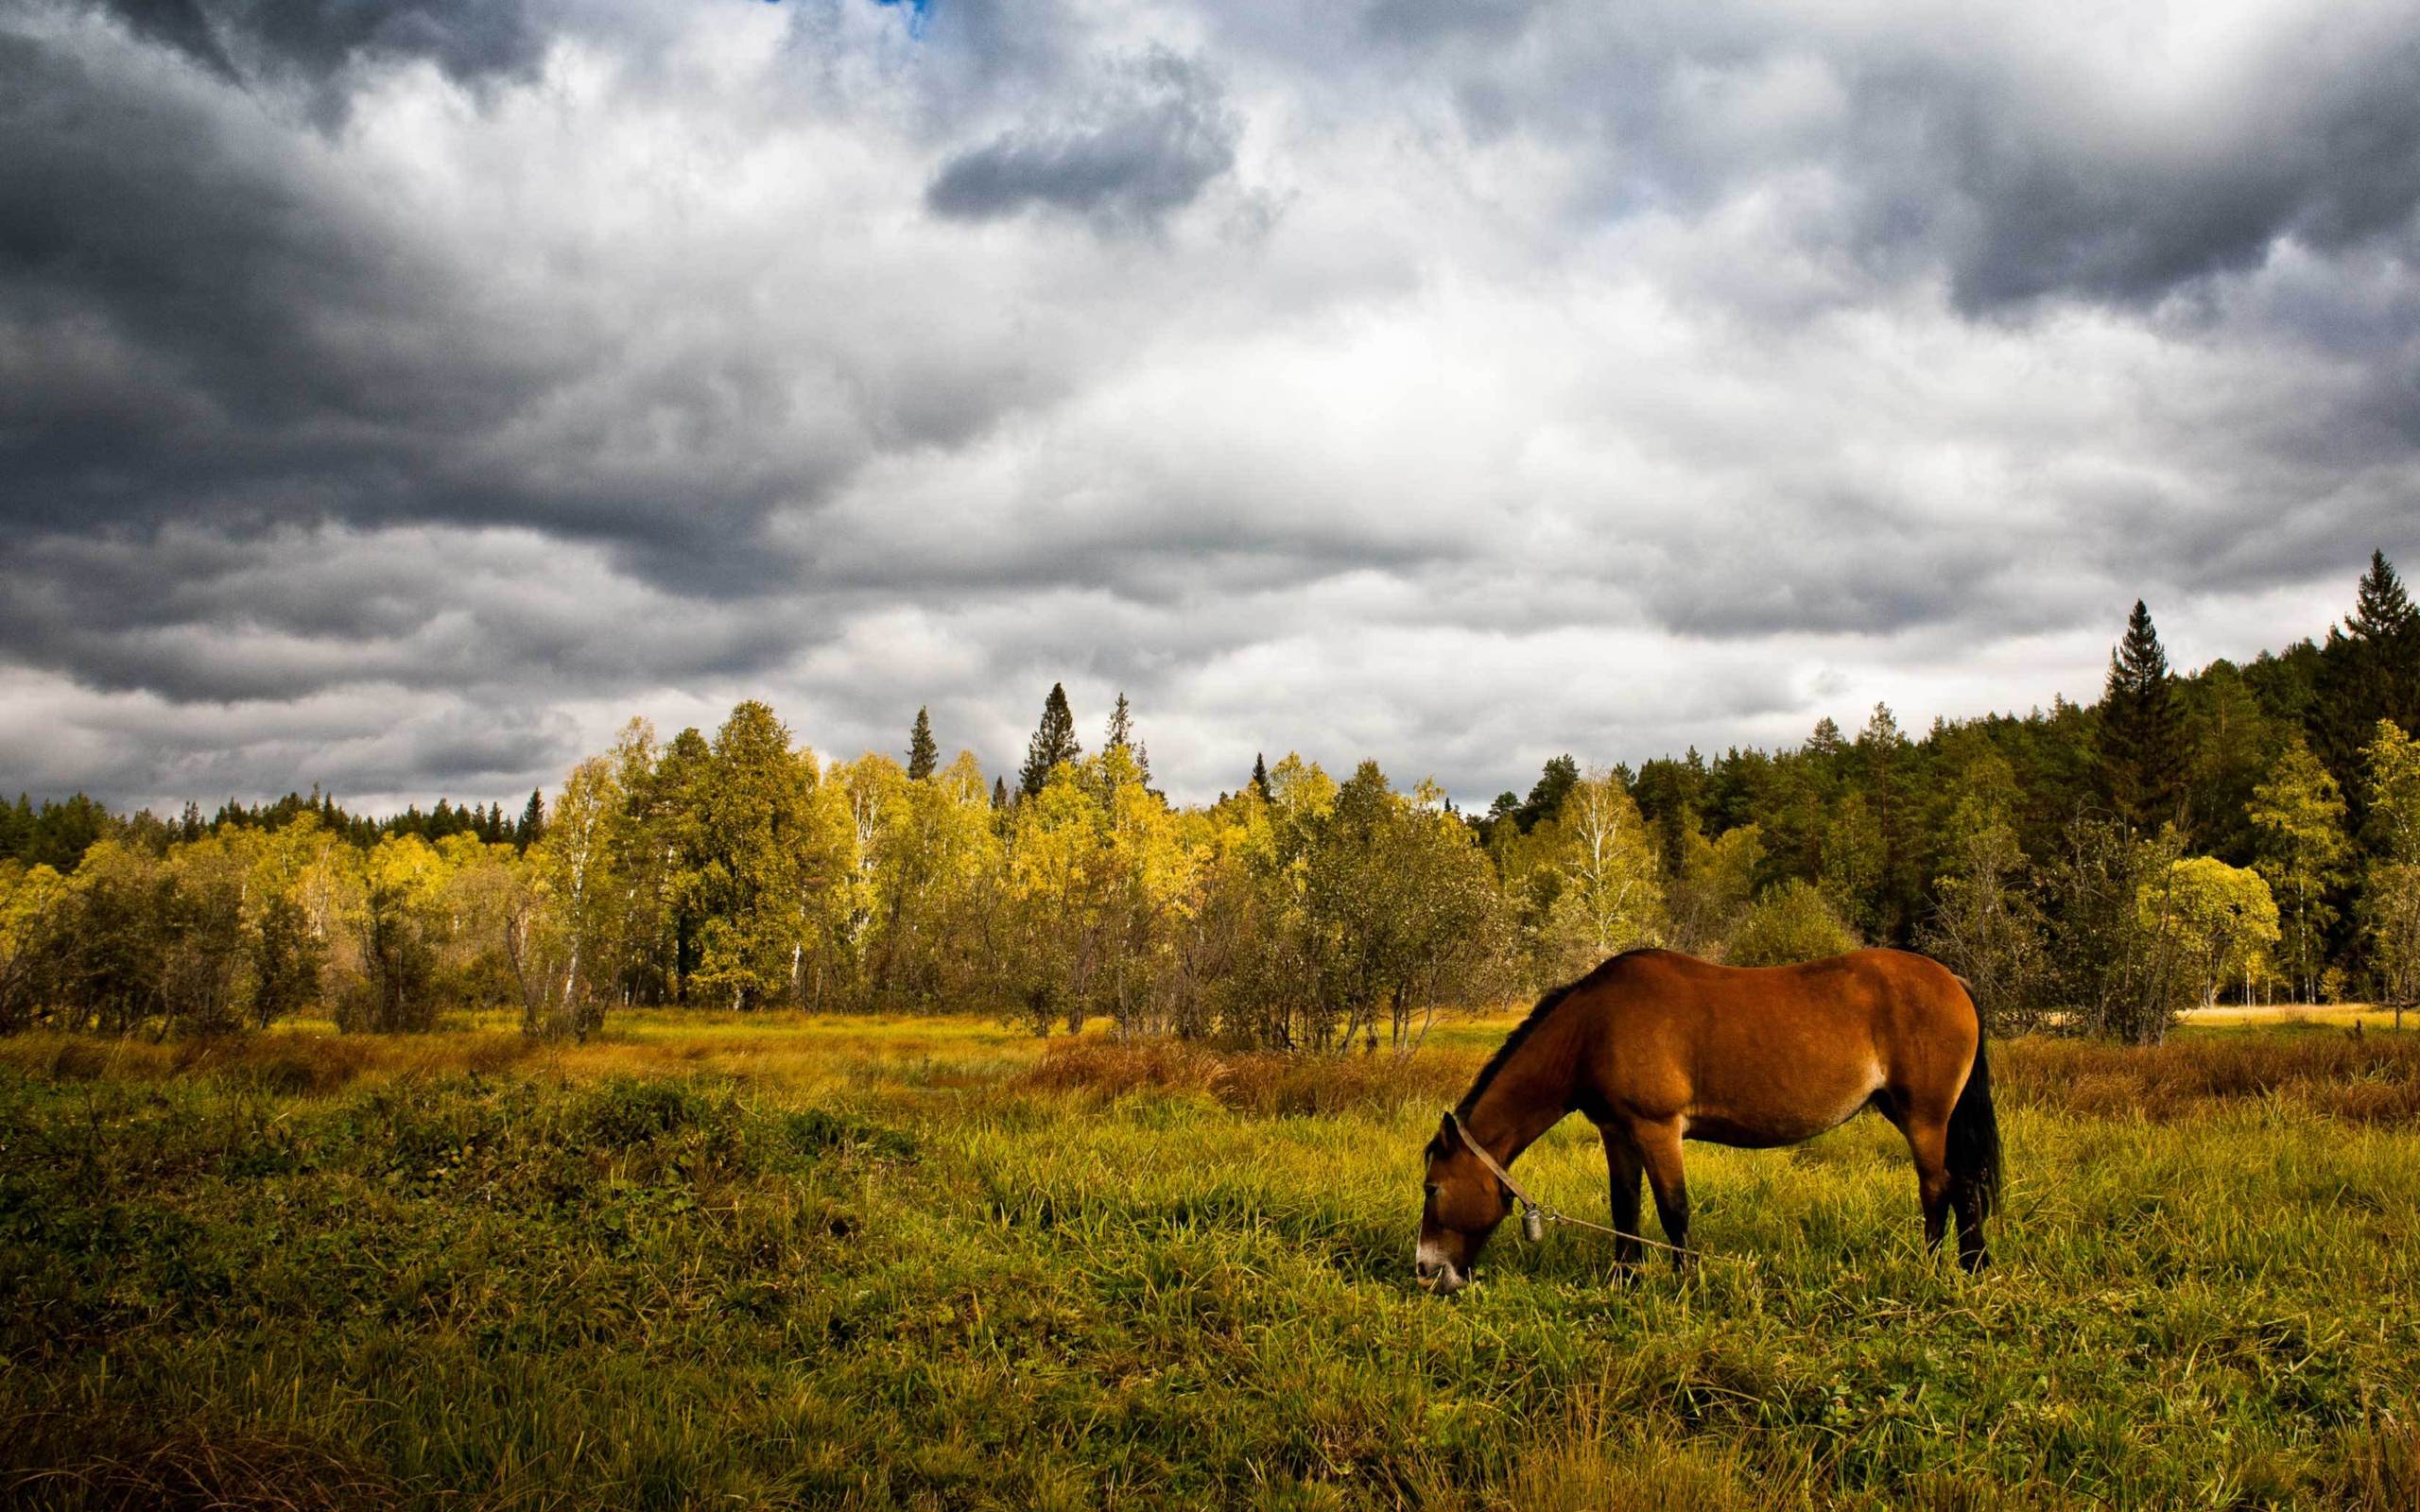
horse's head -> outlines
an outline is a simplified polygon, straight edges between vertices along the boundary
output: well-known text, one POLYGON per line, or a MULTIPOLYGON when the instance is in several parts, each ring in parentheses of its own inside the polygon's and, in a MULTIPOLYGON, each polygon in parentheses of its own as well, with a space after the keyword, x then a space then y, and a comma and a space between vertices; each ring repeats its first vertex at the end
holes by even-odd
POLYGON ((1473 1154, 1451 1113, 1442 1119, 1439 1132, 1426 1147, 1422 1220, 1415 1260, 1415 1275, 1421 1284, 1442 1294, 1452 1294, 1470 1282, 1473 1264, 1491 1234, 1512 1209, 1513 1193, 1473 1154))

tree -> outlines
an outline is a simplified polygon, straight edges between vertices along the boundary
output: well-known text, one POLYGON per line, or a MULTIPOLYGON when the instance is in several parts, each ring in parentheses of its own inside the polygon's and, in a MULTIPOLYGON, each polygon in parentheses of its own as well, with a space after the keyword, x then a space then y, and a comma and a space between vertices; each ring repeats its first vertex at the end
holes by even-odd
POLYGON ((2248 1000, 2251 976, 2279 938, 2278 911, 2267 883, 2253 869, 2234 868, 2213 857, 2196 856, 2178 859, 2169 865, 2163 900, 2153 883, 2146 881, 2138 900, 2146 928, 2157 927, 2156 912, 2163 906, 2173 915, 2173 928, 2196 993, 2204 1005, 2211 1005, 2229 981, 2241 979, 2248 1000))
POLYGON ((1516 813, 1516 822, 1520 831, 1525 833, 1559 814, 1565 798, 1580 782, 1579 765, 1572 756, 1564 754, 1550 759, 1545 764, 1540 777, 1516 813))
POLYGON ((1857 935, 1836 915, 1822 890, 1800 879, 1790 879, 1767 891, 1751 909, 1734 932, 1724 956, 1729 964, 1743 966, 1784 965, 1844 953, 1858 948, 1857 935))
POLYGON ((934 774, 938 762, 938 747, 931 730, 927 708, 920 706, 910 732, 907 776, 911 781, 926 781, 934 774))
POLYGON ((2282 901, 2282 960, 2298 1001, 2316 1003, 2327 931, 2337 913, 2329 899, 2351 848, 2343 827, 2345 806, 2334 779, 2298 735, 2292 737, 2255 790, 2245 815, 2256 834, 2256 867, 2282 901))
POLYGON ((2420 728, 2420 616, 2390 561, 2375 550, 2368 569, 2358 585, 2355 611, 2338 627, 2332 627, 2320 652, 2310 715, 2320 754, 2348 791, 2358 793, 2361 755, 2380 719, 2407 729, 2420 728))
POLYGON ((1121 691, 1116 695, 1115 703, 1106 728, 1103 750, 1120 750, 1126 752, 1137 770, 1141 783, 1148 789, 1150 780, 1148 747, 1135 737, 1131 709, 1127 696, 1121 691))
POLYGON ((2064 1025, 2080 1032, 2138 1044, 2158 1043, 2192 990, 2172 867, 2183 848, 2172 826, 2150 839, 2137 839, 2126 826, 2082 812, 2063 830, 2059 853, 2038 872, 2039 888, 2048 924, 2049 988, 2065 1014, 2064 1025))
POLYGON ((304 1008, 318 998, 327 952, 324 940, 312 929, 308 913, 299 900, 278 891, 263 901, 251 945, 253 989, 251 1019, 255 1026, 264 1028, 304 1008))
POLYGON ((1667 890, 1667 910, 1673 946, 1690 954, 1712 958, 1724 954, 1725 941, 1754 900, 1755 877, 1762 852, 1762 831, 1752 823, 1727 831, 1711 841, 1693 825, 1683 833, 1680 872, 1667 890))
POLYGON ((1053 769, 1063 764, 1075 761, 1082 752, 1075 734, 1073 717, 1063 684, 1055 682, 1046 700, 1040 723, 1029 742, 1028 757, 1020 771, 1020 792, 1027 797, 1040 796, 1053 769))
POLYGON ((436 1016, 437 945, 444 927, 441 895, 444 878, 440 854, 418 835, 406 834, 383 838, 363 861, 360 887, 349 911, 357 947, 358 968, 349 990, 337 996, 337 1022, 345 1031, 408 1032, 432 1028, 436 1016))
POLYGON ((2144 602, 2135 601, 2124 638, 2113 651, 2101 706, 2098 751, 2102 788, 2116 815, 2138 831, 2149 832, 2182 817, 2186 792, 2182 720, 2165 654, 2144 602))
POLYGON ((542 792, 534 788, 514 831, 513 841, 517 848, 526 850, 543 837, 546 825, 546 814, 542 792))
POLYGON ((1910 746, 1887 703, 1877 702, 1852 747, 1858 789, 1870 816, 1872 834, 1872 872, 1858 908, 1851 917, 1863 919, 1882 940, 1905 939, 1908 918, 1914 908, 1909 795, 1910 746))
POLYGON ((1547 937, 1541 954, 1547 974, 1561 981, 1574 978, 1620 951, 1660 942, 1664 904, 1660 865, 1639 808, 1615 774, 1599 768, 1565 790, 1555 825, 1562 840, 1553 861, 1563 877, 1546 923, 1547 937))
POLYGON ((2188 829, 2199 847, 2234 864, 2251 864, 2260 842, 2249 817, 2256 785, 2264 781, 2290 740, 2299 738, 2299 724, 2285 724, 2266 716, 2247 677, 2232 663, 2221 659, 2183 685, 2188 759, 2188 829))
POLYGON ((583 1037, 603 1021, 598 979, 613 980, 618 933, 628 914, 618 904, 631 894, 615 871, 616 861, 629 852, 618 831, 629 821, 630 804, 614 762, 595 756, 579 764, 568 776, 543 837, 530 850, 532 885, 516 896, 506 923, 508 950, 523 1005, 523 1031, 530 1037, 583 1037))
POLYGON ((210 837, 173 847, 164 865, 169 885, 161 993, 164 1024, 188 1034, 210 1035, 229 1033, 242 1027, 251 943, 246 902, 257 836, 210 837))
POLYGON ((2362 753, 2367 774, 2366 793, 2370 810, 2368 830, 2376 851, 2391 863, 2420 862, 2420 746, 2394 722, 2380 719, 2362 753))
POLYGON ((836 790, 825 792, 813 752, 792 747, 788 732, 767 705, 752 700, 738 704, 715 738, 700 791, 698 888, 703 915, 695 984, 737 1009, 762 1005, 784 997, 812 998, 805 972, 809 946, 821 938, 838 879, 850 868, 848 821, 836 790))
POLYGON ((2366 931, 2376 961, 2382 995, 2394 1005, 2396 1028, 2401 1029, 2404 1009, 2420 997, 2420 747, 2392 721, 2381 720, 2364 755, 2368 772, 2367 789, 2377 852, 2369 868, 2366 931))
POLYGON ((1935 904, 1917 942, 1966 980, 1986 1027, 2003 1034, 2033 1027, 2042 1010, 2037 994, 2046 971, 2041 916, 2026 882, 2029 868, 2014 826, 2019 790, 2008 762, 1987 747, 1971 760, 1959 777, 1957 801, 1947 822, 1942 870, 1934 882, 1935 904))
POLYGON ((1270 778, 1262 753, 1256 752, 1250 785, 1265 802, 1270 798, 1270 778))
POLYGON ((13 859, 0 859, 0 1033, 12 1033, 30 1027, 49 994, 57 967, 66 958, 72 947, 61 927, 69 898, 68 885, 55 869, 45 865, 25 867, 13 859))

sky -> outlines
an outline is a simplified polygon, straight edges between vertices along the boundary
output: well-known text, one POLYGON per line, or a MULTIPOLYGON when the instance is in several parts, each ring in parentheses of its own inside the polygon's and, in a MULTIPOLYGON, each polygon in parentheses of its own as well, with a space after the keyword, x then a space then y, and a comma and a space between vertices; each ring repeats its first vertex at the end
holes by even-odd
POLYGON ((1341 769, 1365 757, 1480 806, 1565 750, 1588 765, 1800 740, 1827 714, 1852 730, 1883 699, 1905 726, 2094 696, 2131 603, 2144 597, 2181 667, 2323 635, 2376 547, 2420 570, 2420 9, 2394 3, 2008 6, 1563 0, 7 0, 0 43, 0 789, 167 808, 321 786, 354 807, 518 799, 643 714, 667 734, 760 696, 820 753, 900 752, 921 704, 943 746, 1012 771, 1052 682, 1064 681, 1088 747, 1122 690, 1171 796, 1205 799, 1290 748, 1341 769))

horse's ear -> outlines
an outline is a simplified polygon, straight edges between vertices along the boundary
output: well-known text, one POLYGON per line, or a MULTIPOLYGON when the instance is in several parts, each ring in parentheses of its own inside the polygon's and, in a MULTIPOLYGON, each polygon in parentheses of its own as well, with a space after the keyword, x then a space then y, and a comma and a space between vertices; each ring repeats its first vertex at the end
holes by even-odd
POLYGON ((1456 1122, 1453 1113, 1449 1110, 1441 1116, 1438 1139, 1441 1149, 1450 1150, 1459 1141, 1456 1122))

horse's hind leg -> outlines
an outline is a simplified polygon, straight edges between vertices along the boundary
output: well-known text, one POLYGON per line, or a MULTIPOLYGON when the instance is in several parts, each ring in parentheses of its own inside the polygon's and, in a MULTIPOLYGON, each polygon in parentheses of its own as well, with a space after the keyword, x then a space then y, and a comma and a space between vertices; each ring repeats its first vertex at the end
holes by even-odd
POLYGON ((1873 1107, 1900 1130, 1907 1141, 1917 1172, 1927 1249, 1936 1253, 1945 1234, 1950 1211, 1952 1184, 1946 1162, 1947 1116, 1935 1117, 1910 1108, 1906 1099, 1887 1091, 1876 1092, 1873 1107))
POLYGON ((1606 1155, 1611 1195, 1610 1206, 1612 1226, 1619 1232, 1614 1246, 1617 1270, 1625 1281, 1634 1278, 1643 1249, 1637 1239, 1641 1218, 1641 1180, 1645 1161, 1629 1137, 1609 1126, 1600 1130, 1606 1155))
POLYGON ((1947 1120, 1910 1115, 1901 1125, 1916 1167, 1927 1252, 1937 1252, 1944 1239, 1949 1214, 1952 1183, 1946 1161, 1947 1120))
POLYGON ((1688 1208, 1684 1166, 1682 1135, 1678 1122, 1636 1126, 1633 1136, 1645 1163, 1647 1177, 1668 1242, 1682 1253, 1674 1255, 1677 1263, 1686 1268, 1693 1259, 1687 1252, 1688 1208))
POLYGON ((1957 1223, 1960 1263, 1969 1272, 1980 1271, 1990 1263, 1983 1236, 1980 1196, 1971 1183, 1958 1182, 1952 1198, 1957 1223))

